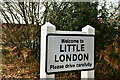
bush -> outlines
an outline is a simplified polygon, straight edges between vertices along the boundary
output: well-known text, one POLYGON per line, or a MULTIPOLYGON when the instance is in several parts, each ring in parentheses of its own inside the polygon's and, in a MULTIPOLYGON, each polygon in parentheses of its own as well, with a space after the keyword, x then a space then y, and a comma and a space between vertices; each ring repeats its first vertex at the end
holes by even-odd
POLYGON ((23 25, 17 24, 19 25, 15 24, 2 24, 3 30, 3 39, 5 46, 8 46, 16 48, 12 51, 15 52, 19 52, 17 53, 22 54, 22 52, 20 51, 27 49, 27 50, 31 50, 31 54, 36 56, 34 57, 39 60, 39 48, 40 50, 39 45, 40 47, 39 35, 38 30, 39 30, 37 25, 31 25, 33 24, 29 25, 23 25))
POLYGON ((2 49, 2 54, 5 55, 9 53, 10 53, 10 51, 6 49, 2 49))

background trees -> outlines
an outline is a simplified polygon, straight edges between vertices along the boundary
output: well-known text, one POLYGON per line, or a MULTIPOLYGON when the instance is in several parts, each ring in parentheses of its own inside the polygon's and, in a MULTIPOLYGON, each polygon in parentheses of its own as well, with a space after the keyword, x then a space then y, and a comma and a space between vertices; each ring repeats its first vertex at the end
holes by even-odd
POLYGON ((89 3, 67 3, 61 2, 63 3, 51 3, 50 7, 48 9, 48 13, 51 13, 49 14, 48 14, 46 19, 48 19, 46 20, 56 25, 57 27, 57 29, 62 30, 79 30, 77 31, 81 30, 82 27, 88 24, 94 26, 94 27, 96 26, 92 24, 97 24, 97 20, 98 22, 97 17, 98 13, 97 8, 98 3, 93 3, 95 4, 89 3))
MULTIPOLYGON (((109 7, 111 8, 107 8, 108 4, 106 3, 99 4, 97 3, 77 3, 73 2, 75 3, 51 3, 51 5, 47 10, 49 14, 48 15, 46 19, 53 24, 56 25, 58 30, 76 30, 80 31, 82 27, 86 26, 88 24, 92 26, 96 29, 96 65, 96 77, 103 78, 107 77, 112 78, 113 76, 117 78, 119 75, 119 64, 120 66, 119 60, 120 54, 119 37, 120 39, 119 30, 119 24, 118 26, 116 22, 116 18, 118 18, 118 16, 116 13, 119 8, 119 7, 114 8, 112 3, 109 4, 109 7), (98 5, 101 5, 101 9, 98 10, 98 5)), ((77 77, 79 76, 81 75, 77 75, 77 77)), ((77 74, 79 74, 78 72, 77 74)))
POLYGON ((5 34, 3 34, 3 42, 4 40, 5 44, 7 44, 13 47, 16 47, 16 50, 21 53, 20 51, 26 48, 27 49, 31 50, 31 54, 35 54, 36 57, 39 61, 40 42, 39 44, 40 38, 40 27, 44 22, 43 23, 44 19, 42 16, 44 12, 44 7, 42 3, 26 2, 15 2, 13 3, 9 2, 5 2, 1 4, 1 13, 3 17, 3 22, 7 23, 2 25, 3 29, 3 32, 5 32, 5 34))
POLYGON ((96 71, 97 69, 96 73, 99 75, 95 75, 102 78, 117 78, 117 80, 119 75, 120 69, 119 70, 120 64, 120 62, 119 64, 120 58, 119 60, 120 52, 120 47, 119 42, 120 34, 119 36, 120 30, 120 26, 118 25, 119 21, 117 20, 118 16, 117 11, 118 13, 119 7, 120 6, 116 7, 113 7, 113 4, 110 3, 109 6, 111 8, 107 8, 108 4, 106 3, 101 4, 103 5, 99 11, 99 18, 98 16, 100 24, 99 25, 99 29, 100 30, 96 31, 96 41, 98 42, 96 42, 98 46, 96 46, 97 53, 96 57, 97 55, 96 71))
MULTIPOLYGON (((120 64, 120 44, 119 46, 120 40, 120 28, 118 24, 119 19, 119 15, 116 14, 119 8, 119 6, 115 8, 113 8, 113 5, 111 4, 109 9, 107 7, 106 9, 106 3, 101 4, 101 10, 100 8, 98 11, 98 5, 100 5, 99 3, 87 3, 78 2, 80 3, 72 2, 50 2, 52 3, 47 2, 43 3, 27 2, 18 2, 16 3, 6 2, 1 5, 2 8, 1 13, 4 19, 4 21, 8 24, 3 24, 3 31, 6 33, 3 36, 5 43, 10 46, 15 47, 18 52, 23 53, 20 51, 26 49, 31 51, 31 54, 33 54, 38 58, 39 58, 40 44, 40 26, 44 24, 46 21, 50 22, 56 26, 58 30, 68 30, 72 31, 73 30, 77 31, 81 31, 81 28, 89 24, 89 25, 93 26, 96 30, 96 77, 103 78, 107 77, 108 78, 114 77, 118 77, 120 73, 120 68, 119 70, 120 64), (111 9, 115 9, 111 12, 110 9, 111 9)), ((78 79, 80 75, 79 71, 78 73, 73 73, 65 74, 69 79, 73 77, 68 75, 75 75, 74 78, 77 77, 78 79)), ((57 77, 59 76, 63 76, 65 77, 62 73, 61 75, 57 75, 57 77)))

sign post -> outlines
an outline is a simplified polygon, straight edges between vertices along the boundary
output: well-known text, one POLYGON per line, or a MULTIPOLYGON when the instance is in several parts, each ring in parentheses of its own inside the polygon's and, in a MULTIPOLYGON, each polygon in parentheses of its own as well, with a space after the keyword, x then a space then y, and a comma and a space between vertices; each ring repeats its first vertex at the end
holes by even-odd
MULTIPOLYGON (((89 70, 91 71, 81 71, 81 80, 85 80, 83 79, 88 80, 90 78, 93 80, 94 80, 94 70, 89 70)), ((95 29, 89 25, 85 26, 83 29, 82 27, 82 32, 85 32, 87 34, 91 34, 95 35, 95 29)), ((95 54, 95 53, 94 52, 94 54, 95 54)))
POLYGON ((54 74, 51 75, 48 75, 45 73, 45 60, 46 60, 46 36, 49 33, 55 32, 56 29, 55 26, 47 22, 46 24, 41 27, 41 55, 40 56, 42 56, 40 57, 40 79, 42 79, 44 80, 48 78, 51 78, 54 79, 54 74), (43 78, 44 78, 44 79, 43 78))
POLYGON ((57 73, 63 72, 76 71, 81 71, 81 78, 94 78, 94 73, 93 68, 94 70, 95 65, 94 60, 95 55, 94 54, 94 33, 95 29, 88 25, 86 27, 82 28, 82 32, 78 31, 56 31, 55 26, 49 23, 47 23, 41 27, 41 53, 40 74, 40 78, 54 78, 54 74, 57 73), (85 70, 91 70, 93 71, 83 71, 85 70), (52 74, 53 75, 48 75, 48 74, 52 74))

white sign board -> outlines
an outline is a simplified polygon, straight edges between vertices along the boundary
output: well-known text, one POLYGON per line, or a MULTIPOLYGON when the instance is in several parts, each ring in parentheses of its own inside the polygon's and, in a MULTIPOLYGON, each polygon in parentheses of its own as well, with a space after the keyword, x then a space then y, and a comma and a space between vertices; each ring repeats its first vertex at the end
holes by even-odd
POLYGON ((48 74, 53 73, 64 72, 80 70, 87 70, 94 69, 95 64, 94 63, 94 35, 90 35, 74 34, 49 34, 47 35, 46 52, 46 73, 48 74))

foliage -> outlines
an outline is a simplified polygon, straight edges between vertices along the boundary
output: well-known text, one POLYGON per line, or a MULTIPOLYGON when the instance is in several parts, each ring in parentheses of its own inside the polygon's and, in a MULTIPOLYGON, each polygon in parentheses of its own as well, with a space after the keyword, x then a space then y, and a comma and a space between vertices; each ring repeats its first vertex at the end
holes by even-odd
MULTIPOLYGON (((81 31, 81 28, 87 25, 89 25, 93 26, 96 30, 96 53, 95 51, 96 57, 96 78, 102 78, 102 79, 106 78, 111 79, 114 75, 114 77, 118 78, 120 73, 120 59, 119 61, 120 53, 120 28, 118 24, 117 23, 119 20, 119 15, 116 14, 119 8, 114 8, 112 3, 110 9, 116 9, 111 12, 107 7, 106 9, 106 3, 101 4, 101 9, 97 10, 98 4, 99 3, 85 3, 79 2, 81 3, 71 2, 50 2, 52 3, 46 2, 41 4, 45 6, 46 7, 45 11, 40 11, 40 6, 41 8, 40 3, 26 2, 17 2, 17 3, 13 5, 13 4, 9 2, 6 2, 1 6, 4 7, 1 11, 2 14, 6 22, 10 24, 10 23, 15 23, 17 20, 17 22, 19 26, 16 27, 17 26, 13 24, 11 25, 7 25, 7 29, 3 24, 3 29, 6 34, 3 34, 6 39, 6 45, 7 43, 14 48, 13 52, 16 50, 21 53, 26 54, 26 52, 29 53, 33 52, 35 55, 35 53, 39 53, 40 49, 39 47, 40 45, 39 40, 40 42, 40 26, 44 24, 46 21, 50 22, 56 26, 58 30, 67 30, 71 31, 73 30, 78 31, 76 30, 81 31), (11 19, 9 17, 6 13, 10 13, 11 19), (15 10, 15 13, 11 12, 15 10), (20 22, 20 17, 22 18, 20 22), (24 25, 19 25, 21 24, 26 24, 24 25), (14 27, 10 27, 13 26, 15 26, 14 27)), ((76 78, 80 76, 80 72, 75 72, 73 73, 57 74, 56 77, 60 77, 68 79, 76 78)), ((36 54, 37 57, 40 54, 36 54)), ((26 58, 24 54, 23 57, 26 58)))
POLYGON ((119 7, 114 8, 113 6, 114 5, 110 3, 110 9, 115 9, 111 11, 110 12, 108 8, 106 8, 106 3, 104 3, 102 7, 99 11, 99 22, 100 20, 99 28, 100 29, 96 30, 96 42, 98 47, 96 47, 97 52, 96 59, 97 57, 96 64, 96 73, 97 73, 96 77, 99 77, 103 79, 106 78, 113 78, 117 79, 120 77, 118 77, 120 73, 119 74, 120 70, 120 65, 119 61, 120 62, 119 58, 120 54, 120 44, 119 46, 120 40, 119 42, 120 36, 120 28, 118 24, 118 15, 116 14, 119 8, 119 7))
POLYGON ((103 3, 101 4, 102 8, 99 10, 98 14, 99 12, 99 18, 98 16, 99 22, 98 26, 99 26, 97 30, 96 28, 96 39, 97 43, 96 41, 98 48, 97 46, 97 51, 102 50, 100 49, 105 49, 108 45, 112 44, 112 43, 116 38, 117 35, 119 35, 119 27, 116 22, 117 22, 116 17, 118 17, 116 14, 116 13, 119 8, 120 7, 114 8, 113 5, 114 4, 110 4, 109 3, 110 9, 116 9, 111 11, 113 12, 109 11, 109 9, 105 7, 107 6, 105 5, 109 5, 105 3, 103 3), (102 43, 104 44, 101 44, 102 43))
MULTIPOLYGON (((2 59, 2 63, 3 63, 1 66, 2 70, 1 73, 0 73, 3 79, 5 78, 6 79, 11 78, 11 79, 15 78, 19 79, 17 78, 22 79, 27 78, 27 80, 29 79, 33 79, 32 78, 36 80, 39 80, 39 64, 37 60, 35 60, 33 56, 29 56, 29 59, 28 57, 26 62, 24 59, 24 57, 22 57, 22 56, 18 58, 19 57, 15 57, 18 55, 14 53, 10 53, 8 54, 4 54, 2 59)), ((4 49, 3 50, 11 51, 12 48, 8 47, 4 49)), ((8 53, 7 51, 6 53, 8 53)))
MULTIPOLYGON (((81 31, 82 28, 87 25, 90 25, 96 28, 97 28, 98 23, 98 19, 97 17, 98 13, 97 8, 98 3, 82 3, 72 2, 74 3, 70 2, 72 3, 66 2, 67 3, 61 2, 63 3, 57 3, 53 2, 53 3, 46 5, 50 7, 46 9, 46 10, 48 14, 46 17, 46 21, 48 21, 55 25, 58 30, 76 31, 81 31)), ((76 72, 74 73, 70 73, 58 74, 55 76, 60 78, 62 77, 66 79, 70 79, 74 78, 76 79, 80 79, 80 72, 76 72)))
POLYGON ((13 2, 15 3, 9 2, 5 2, 0 4, 3 4, 1 5, 0 6, 1 6, 1 10, 0 11, 3 17, 2 22, 4 22, 7 24, 2 24, 3 36, 3 40, 5 44, 4 45, 6 44, 12 47, 16 47, 16 52, 17 50, 20 54, 21 53, 20 51, 25 48, 31 50, 31 54, 34 54, 37 60, 38 59, 39 61, 40 43, 40 25, 44 24, 43 23, 44 18, 42 17, 43 11, 41 10, 43 7, 42 3, 26 2, 13 2))
POLYGON ((10 53, 10 51, 6 49, 2 49, 2 54, 5 55, 9 53, 10 53))
POLYGON ((89 24, 90 25, 94 26, 94 27, 96 26, 92 24, 97 24, 97 8, 96 8, 98 4, 96 3, 92 4, 88 3, 74 3, 70 2, 72 3, 66 2, 68 3, 61 2, 63 3, 50 3, 52 4, 48 6, 50 6, 47 10, 48 14, 46 18, 46 21, 48 21, 55 25, 56 27, 57 25, 57 29, 60 30, 76 30, 80 31, 82 27, 83 27, 89 24))
POLYGON ((117 41, 114 41, 113 43, 108 46, 107 47, 105 50, 101 50, 99 54, 97 54, 97 57, 99 57, 98 62, 96 64, 96 70, 99 72, 95 72, 99 75, 95 75, 100 77, 103 78, 110 76, 108 77, 110 78, 118 78, 119 75, 120 77, 119 73, 120 75, 119 71, 120 72, 119 68, 120 64, 120 57, 119 59, 120 55, 120 49, 119 45, 117 41))
MULTIPOLYGON (((56 26, 58 30, 76 30, 80 31, 81 28, 89 24, 89 25, 93 26, 96 30, 96 62, 96 77, 99 78, 112 78, 110 77, 114 75, 114 77, 118 78, 120 70, 119 69, 119 50, 116 54, 116 49, 119 49, 120 45, 119 44, 119 40, 120 36, 119 33, 120 29, 118 25, 116 23, 117 20, 115 20, 119 18, 118 17, 116 14, 116 13, 118 10, 118 8, 114 8, 112 3, 110 6, 111 6, 110 9, 116 9, 111 12, 106 7, 107 4, 105 3, 100 6, 103 7, 99 10, 97 9, 98 3, 91 3, 93 4, 87 3, 67 3, 54 3, 56 2, 49 4, 49 8, 47 8, 48 16, 47 14, 46 20, 50 22, 56 26), (97 71, 101 71, 99 72, 97 72, 97 71), (118 75, 116 75, 117 73, 118 75)), ((66 76, 69 78, 72 76, 66 76)), ((68 74, 70 74, 69 72, 68 74)), ((78 72, 77 74, 79 74, 78 72)), ((61 73, 60 75, 62 75, 61 73)), ((58 75, 59 77, 59 74, 58 75)))
POLYGON ((2 2, 0 6, 1 8, 0 12, 3 18, 0 20, 3 20, 4 23, 2 23, 2 39, 4 43, 3 47, 7 48, 8 46, 9 48, 5 50, 9 50, 9 53, 4 51, 2 51, 6 54, 3 57, 2 73, 1 73, 3 78, 39 78, 39 69, 40 45, 40 25, 44 24, 40 21, 44 20, 42 17, 41 13, 43 13, 43 11, 41 11, 42 5, 42 3, 26 2, 2 2))
POLYGON ((36 26, 31 24, 32 25, 25 26, 27 25, 18 25, 10 24, 6 26, 6 24, 1 25, 3 26, 3 36, 2 38, 5 44, 4 43, 4 47, 5 45, 8 46, 13 47, 12 53, 13 52, 18 52, 18 56, 19 55, 23 53, 21 51, 25 49, 31 50, 31 54, 35 56, 39 59, 39 47, 40 43, 37 41, 39 41, 39 37, 37 35, 37 28, 36 26))

